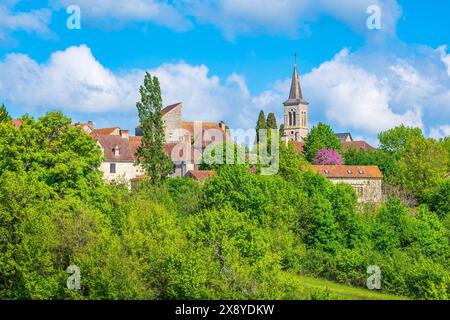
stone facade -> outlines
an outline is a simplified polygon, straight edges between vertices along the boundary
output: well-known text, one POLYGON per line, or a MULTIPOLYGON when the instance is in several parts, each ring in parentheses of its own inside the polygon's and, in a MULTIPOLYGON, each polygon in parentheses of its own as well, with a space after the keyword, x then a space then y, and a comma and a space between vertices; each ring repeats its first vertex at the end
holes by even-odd
POLYGON ((318 166, 313 166, 313 170, 327 178, 334 184, 343 183, 352 186, 355 190, 358 196, 358 203, 378 203, 382 202, 382 179, 383 177, 381 172, 377 166, 357 166, 335 165, 326 165, 322 166, 316 165, 318 166))
POLYGON ((128 182, 144 173, 141 167, 135 164, 134 161, 117 161, 105 160, 100 167, 100 169, 103 173, 104 179, 110 183, 119 182, 123 181, 128 182))
POLYGON ((182 137, 180 137, 179 128, 181 128, 182 122, 182 102, 174 105, 166 107, 163 111, 163 120, 165 128, 165 139, 166 143, 175 143, 181 141, 182 137))
POLYGON ((334 178, 328 179, 335 184, 342 183, 352 186, 355 190, 358 196, 358 202, 363 203, 382 203, 382 179, 373 179, 369 178, 363 179, 356 179, 334 178))

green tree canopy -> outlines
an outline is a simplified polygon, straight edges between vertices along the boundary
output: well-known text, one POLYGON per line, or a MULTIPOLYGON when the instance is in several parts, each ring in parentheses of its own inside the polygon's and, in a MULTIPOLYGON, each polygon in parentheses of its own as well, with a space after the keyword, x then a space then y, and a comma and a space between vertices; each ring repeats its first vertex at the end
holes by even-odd
POLYGON ((242 165, 248 167, 246 156, 247 151, 245 147, 236 143, 232 141, 228 141, 224 142, 214 143, 205 148, 202 157, 202 162, 199 169, 205 170, 209 170, 218 169, 224 165, 242 165))
POLYGON ((312 128, 306 139, 304 146, 305 151, 306 159, 311 162, 314 158, 319 150, 324 150, 326 149, 331 150, 335 150, 341 154, 342 154, 342 145, 340 141, 336 136, 331 127, 323 123, 319 123, 318 125, 312 128))
POLYGON ((380 149, 372 150, 357 150, 352 147, 344 154, 345 164, 350 165, 375 165, 379 167, 383 174, 385 182, 387 181, 391 181, 391 179, 397 172, 397 166, 395 157, 392 154, 380 149))
POLYGON ((450 173, 450 137, 447 137, 443 138, 440 142, 447 151, 448 155, 448 160, 449 158, 448 164, 449 162, 448 170, 450 173))
POLYGON ((53 188, 59 195, 73 192, 88 195, 93 191, 93 187, 102 184, 101 173, 98 169, 102 162, 102 155, 94 140, 79 128, 71 126, 71 120, 58 112, 53 112, 47 114, 36 121, 32 118, 26 117, 21 118, 22 125, 20 130, 16 130, 13 126, 0 126, 0 172, 24 172, 29 173, 53 188))
POLYGON ((420 138, 412 138, 408 140, 406 147, 398 163, 399 174, 398 175, 399 183, 408 190, 412 192, 418 199, 422 198, 424 194, 440 184, 446 176, 448 167, 448 155, 443 146, 433 139, 420 138))
POLYGON ((423 137, 422 129, 409 127, 402 125, 399 126, 394 128, 380 133, 378 137, 380 142, 380 149, 396 155, 397 158, 401 156, 405 150, 407 146, 409 140, 423 137))
POLYGON ((171 159, 166 154, 164 150, 165 134, 164 124, 162 118, 162 99, 159 81, 157 77, 153 77, 148 73, 145 74, 144 85, 140 87, 141 101, 137 103, 138 113, 142 130, 142 143, 137 151, 138 161, 146 171, 152 184, 157 185, 161 183, 172 171, 173 165, 171 159))
POLYGON ((4 104, 3 103, 0 107, 0 123, 5 123, 11 121, 11 117, 10 117, 8 112, 4 104))

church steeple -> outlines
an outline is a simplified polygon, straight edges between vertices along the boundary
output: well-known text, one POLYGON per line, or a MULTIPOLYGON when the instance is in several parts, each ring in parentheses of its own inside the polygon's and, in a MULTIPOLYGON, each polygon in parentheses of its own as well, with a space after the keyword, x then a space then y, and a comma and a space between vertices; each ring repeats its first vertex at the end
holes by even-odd
POLYGON ((290 92, 289 99, 292 100, 298 100, 303 99, 300 83, 298 73, 298 69, 296 64, 295 63, 294 70, 294 71, 292 79, 290 92))
POLYGON ((297 60, 297 54, 295 54, 295 61, 294 70, 292 78, 290 92, 288 100, 283 104, 288 105, 294 105, 299 103, 303 103, 308 104, 303 98, 299 76, 298 71, 296 60, 297 60))
POLYGON ((304 100, 301 88, 297 65, 297 54, 295 54, 295 61, 294 68, 288 100, 284 102, 284 128, 285 126, 284 137, 290 141, 303 141, 306 137, 308 133, 308 102, 304 100))

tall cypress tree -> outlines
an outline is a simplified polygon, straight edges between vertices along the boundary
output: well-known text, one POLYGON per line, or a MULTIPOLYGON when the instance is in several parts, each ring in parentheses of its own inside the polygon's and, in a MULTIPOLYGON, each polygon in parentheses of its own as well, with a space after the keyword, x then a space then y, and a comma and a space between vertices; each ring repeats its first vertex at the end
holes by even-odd
POLYGON ((10 122, 12 119, 9 115, 6 108, 4 104, 3 103, 0 107, 0 123, 3 123, 10 122))
POLYGON ((274 114, 275 113, 269 113, 267 119, 267 127, 270 129, 276 129, 278 128, 276 118, 274 114))
POLYGON ((152 184, 158 185, 172 172, 173 164, 171 160, 166 154, 164 150, 165 134, 164 124, 162 118, 162 99, 159 81, 157 77, 153 77, 147 72, 145 76, 144 83, 140 88, 141 101, 136 104, 142 130, 142 143, 137 151, 138 161, 146 171, 152 184))
POLYGON ((263 110, 261 110, 259 114, 259 115, 256 127, 256 140, 258 144, 259 142, 259 130, 262 129, 267 129, 267 125, 265 115, 263 110))
POLYGON ((282 138, 285 130, 285 128, 284 124, 281 124, 279 130, 279 134, 280 138, 282 138))

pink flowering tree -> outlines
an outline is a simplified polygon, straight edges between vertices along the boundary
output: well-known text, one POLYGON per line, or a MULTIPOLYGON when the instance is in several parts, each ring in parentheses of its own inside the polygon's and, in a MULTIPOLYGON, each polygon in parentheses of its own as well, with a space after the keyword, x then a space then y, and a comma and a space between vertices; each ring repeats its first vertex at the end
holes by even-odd
POLYGON ((339 153, 335 150, 319 150, 313 160, 313 164, 318 165, 341 165, 344 163, 343 159, 339 153))

